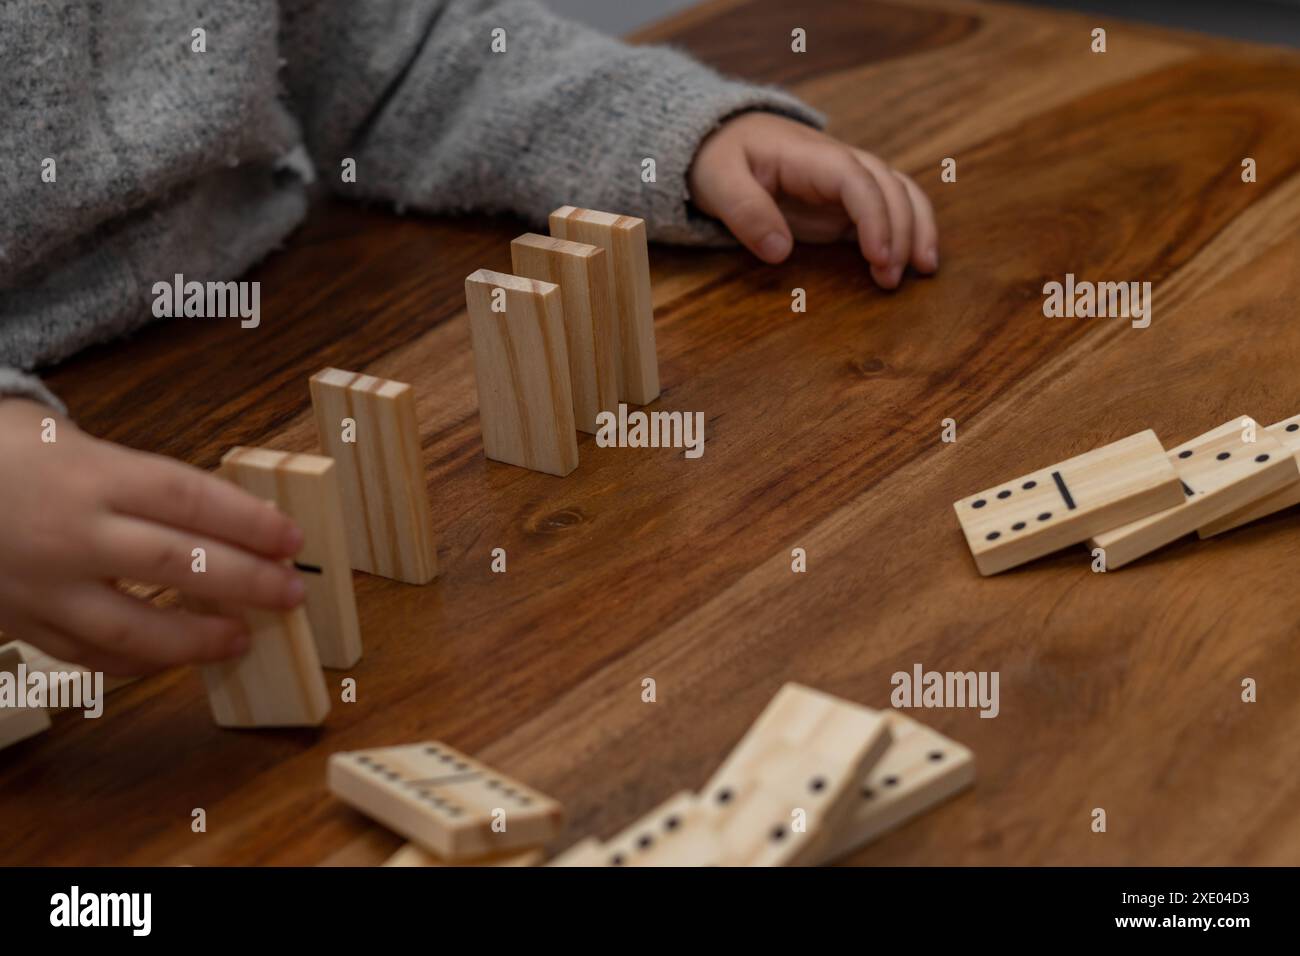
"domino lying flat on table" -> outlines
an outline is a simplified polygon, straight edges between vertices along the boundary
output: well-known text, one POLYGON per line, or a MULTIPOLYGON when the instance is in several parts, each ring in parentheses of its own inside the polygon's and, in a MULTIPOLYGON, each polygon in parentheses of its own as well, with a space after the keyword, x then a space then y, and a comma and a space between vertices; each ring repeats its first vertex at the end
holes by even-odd
MULTIPOLYGON (((1238 527, 1284 509, 1300 504, 1300 479, 1284 485, 1244 507, 1222 516, 1198 529, 1198 535, 1202 538, 1207 538, 1238 527)), ((1300 416, 1295 416, 1267 427, 1266 432, 1279 440, 1300 464, 1300 416)))
POLYGON ((501 774, 438 741, 338 753, 329 757, 328 787, 339 798, 450 863, 542 845, 557 834, 562 818, 561 806, 553 800, 501 774))
POLYGON ((1097 533, 1180 504, 1184 498, 1179 479, 1155 433, 1149 429, 955 502, 954 509, 980 573, 989 576, 1087 539, 1097 533))
POLYGON ((1180 478, 1182 493, 1176 506, 1093 535, 1091 545, 1104 550, 1106 569, 1118 568, 1161 547, 1300 478, 1295 456, 1271 433, 1258 430, 1250 417, 1238 417, 1169 451, 1168 459, 1180 478))

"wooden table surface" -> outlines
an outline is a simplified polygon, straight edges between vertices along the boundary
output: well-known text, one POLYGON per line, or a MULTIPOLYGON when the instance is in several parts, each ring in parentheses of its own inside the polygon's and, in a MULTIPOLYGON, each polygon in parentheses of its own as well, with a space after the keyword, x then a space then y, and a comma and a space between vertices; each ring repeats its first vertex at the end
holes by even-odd
POLYGON ((707 451, 695 462, 675 451, 600 449, 583 436, 580 468, 565 480, 484 461, 461 283, 477 267, 507 270, 515 220, 414 218, 330 203, 261 269, 264 323, 254 334, 230 322, 169 322, 65 364, 47 377, 88 431, 210 468, 234 444, 313 450, 307 376, 329 364, 414 383, 443 574, 427 587, 356 575, 366 654, 355 670, 360 701, 336 705, 321 730, 233 732, 214 727, 197 672, 159 674, 116 693, 101 721, 61 715, 50 733, 0 753, 0 863, 255 864, 376 863, 400 842, 327 794, 324 763, 333 750, 443 738, 562 800, 570 823, 556 850, 587 834, 608 836, 679 788, 698 788, 783 681, 801 681, 874 707, 888 707, 892 672, 912 669, 999 671, 1002 713, 989 721, 966 709, 911 712, 977 752, 976 787, 850 858, 859 864, 1300 864, 1300 535, 1296 510, 1211 542, 1183 541, 1123 570, 1096 575, 1082 546, 987 580, 977 575, 950 506, 960 496, 1151 426, 1170 445, 1244 413, 1268 423, 1300 411, 1300 56, 1081 15, 945 0, 889 3, 756 1, 709 3, 637 37, 673 41, 728 72, 787 85, 832 117, 832 132, 909 170, 934 198, 942 232, 940 275, 882 293, 850 246, 800 249, 780 268, 761 267, 744 252, 651 249, 664 409, 706 413, 707 451), (1041 286, 1069 272, 1086 279, 1152 281, 1153 323, 1141 331, 1122 320, 1043 318, 1041 286), (808 30, 808 54, 788 52, 792 27, 808 30), (1090 31, 1108 27, 1108 53, 1090 53, 1090 31), (1240 702, 1242 678, 1258 680, 1259 703, 1240 702), (958 182, 940 183, 942 158, 958 159, 958 182), (791 573, 791 548, 807 549, 808 573, 791 573), (508 551, 508 574, 490 573, 490 552, 508 551), (792 288, 807 289, 808 312, 791 314, 792 288), (1242 158, 1257 159, 1259 182, 1241 182, 1242 158), (1107 810, 1108 833, 1091 833, 1092 808, 1107 810), (207 809, 208 833, 190 832, 194 807, 207 809), (958 441, 940 442, 942 419, 957 420, 958 441), (641 702, 642 678, 657 681, 657 703, 641 702))

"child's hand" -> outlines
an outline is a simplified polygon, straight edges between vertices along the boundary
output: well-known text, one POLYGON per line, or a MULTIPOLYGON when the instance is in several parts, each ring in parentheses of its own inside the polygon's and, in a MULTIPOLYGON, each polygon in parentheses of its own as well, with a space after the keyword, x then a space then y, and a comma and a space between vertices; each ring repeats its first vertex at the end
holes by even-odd
POLYGON ((0 506, 4 514, 0 545, 0 628, 8 637, 28 640, 58 658, 115 674, 139 674, 176 664, 219 660, 246 651, 249 637, 243 621, 155 607, 121 592, 112 584, 116 578, 174 587, 192 596, 240 606, 287 610, 303 601, 303 585, 293 569, 275 560, 291 556, 302 546, 302 532, 276 509, 219 478, 164 457, 134 451, 89 437, 45 406, 24 399, 0 397, 0 506), (206 548, 206 572, 192 572, 192 548, 206 548), (56 419, 56 442, 42 443, 42 419, 56 419))
POLYGON ((807 126, 771 113, 745 113, 723 124, 705 140, 696 154, 688 179, 692 201, 703 212, 722 220, 737 238, 759 258, 770 263, 782 262, 791 252, 793 238, 811 242, 829 242, 855 236, 876 282, 884 288, 896 288, 909 261, 920 273, 933 273, 938 267, 937 230, 930 201, 910 178, 891 168, 872 154, 853 148, 807 126))

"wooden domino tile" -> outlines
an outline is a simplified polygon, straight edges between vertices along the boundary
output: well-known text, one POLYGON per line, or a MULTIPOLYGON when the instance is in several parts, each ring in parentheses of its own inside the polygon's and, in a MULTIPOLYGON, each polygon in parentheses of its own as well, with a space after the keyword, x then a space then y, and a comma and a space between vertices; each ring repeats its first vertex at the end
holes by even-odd
POLYGON ((991 575, 1085 540, 1097 533, 1182 503, 1183 495, 1178 477, 1154 431, 1146 430, 1097 449, 993 487, 957 501, 953 506, 980 574, 991 575))
MULTIPOLYGON (((4 748, 48 730, 51 725, 50 716, 44 708, 31 708, 24 706, 0 706, 0 749, 4 748)), ((21 700, 26 700, 26 686, 18 684, 19 665, 26 662, 23 654, 15 642, 0 648, 0 673, 8 673, 14 684, 14 690, 21 700)))
POLYGON ((539 848, 508 852, 498 855, 473 859, 458 863, 452 863, 441 859, 412 842, 404 845, 380 865, 387 867, 451 867, 470 866, 529 867, 539 865, 544 857, 543 851, 539 848))
POLYGON ((310 388, 320 445, 336 463, 352 568, 412 584, 426 584, 437 575, 437 561, 430 506, 425 483, 413 392, 408 384, 328 367, 311 377, 310 388), (346 420, 356 423, 349 442, 346 420))
POLYGON ((1252 443, 1243 440, 1249 418, 1238 417, 1169 451, 1168 458, 1178 475, 1183 492, 1179 504, 1131 522, 1120 524, 1092 536, 1091 546, 1104 549, 1106 569, 1117 569, 1300 478, 1295 456, 1270 432, 1259 429, 1252 443))
MULTIPOLYGON (((82 673, 89 675, 95 673, 85 665, 59 660, 33 645, 17 640, 0 646, 0 655, 7 649, 15 648, 21 653, 30 673, 39 671, 47 675, 47 680, 56 680, 55 675, 62 674, 82 673)), ((121 687, 138 680, 138 676, 119 676, 104 674, 102 690, 105 695, 121 687)), ((65 708, 61 706, 52 706, 47 709, 51 712, 57 712, 65 708)))
POLYGON ((882 714, 797 684, 785 684, 702 790, 700 803, 710 815, 720 843, 720 865, 806 865, 815 862, 857 806, 856 794, 860 782, 888 748, 891 734, 882 714), (803 811, 803 830, 796 828, 797 811, 803 811))
POLYGON ((546 866, 557 867, 602 867, 608 865, 608 856, 605 852, 603 842, 593 837, 587 837, 577 842, 548 862, 546 866))
POLYGON ((598 431, 597 416, 601 411, 616 412, 618 402, 613 320, 605 251, 598 246, 528 233, 513 239, 511 246, 513 272, 518 276, 553 283, 560 288, 575 422, 578 430, 593 434, 598 431))
POLYGON ((223 456, 222 465, 245 490, 274 503, 303 529, 305 541, 293 564, 302 574, 306 588, 306 612, 321 664, 330 668, 349 668, 359 660, 362 650, 341 500, 334 461, 328 457, 237 446, 223 456))
POLYGON ((855 810, 836 833, 821 858, 822 863, 832 862, 910 820, 971 785, 975 775, 974 754, 968 749, 900 712, 888 711, 884 716, 890 728, 892 743, 858 788, 855 810))
POLYGON ((328 786, 337 797, 447 862, 455 863, 543 845, 557 834, 562 820, 562 808, 554 800, 505 776, 440 742, 431 742, 338 753, 329 757, 328 786))
POLYGON ((480 269, 466 278, 465 288, 475 366, 481 428, 486 458, 564 477, 577 467, 578 459, 572 394, 560 288, 554 284, 480 269), (504 303, 504 311, 493 311, 495 303, 504 303))
POLYGON ((618 398, 626 403, 647 404, 658 397, 660 389, 651 292, 646 227, 643 219, 564 205, 549 216, 549 230, 554 237, 598 246, 605 250, 614 315, 614 347, 617 358, 618 398))
POLYGON ((609 867, 687 867, 720 865, 723 859, 722 846, 715 828, 713 815, 706 812, 694 794, 684 791, 676 794, 611 839, 602 844, 594 839, 583 841, 551 862, 552 866, 609 867))
MULTIPOLYGON (((1200 538, 1207 538, 1241 526, 1277 512, 1300 504, 1300 479, 1282 486, 1240 509, 1230 512, 1198 529, 1200 538)), ((1300 416, 1296 416, 1267 427, 1266 431, 1274 437, 1290 452, 1300 466, 1300 416)))

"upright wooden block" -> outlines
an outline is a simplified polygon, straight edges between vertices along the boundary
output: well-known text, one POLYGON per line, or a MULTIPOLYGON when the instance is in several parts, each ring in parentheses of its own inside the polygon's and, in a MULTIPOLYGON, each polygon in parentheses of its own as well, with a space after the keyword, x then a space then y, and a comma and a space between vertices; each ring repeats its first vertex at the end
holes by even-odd
POLYGON ((555 836, 562 821, 562 810, 556 802, 439 742, 421 743, 334 754, 329 759, 328 784, 336 796, 451 864, 541 845, 555 836))
POLYGON ((953 506, 980 574, 991 575, 1087 539, 1094 534, 1181 503, 1183 495, 1177 475, 1153 430, 1144 431, 957 501, 953 506))
POLYGON ((805 865, 816 861, 856 808, 856 788, 890 744, 890 732, 882 714, 794 683, 784 685, 701 792, 702 805, 710 814, 718 836, 722 865, 805 865))
POLYGON ((307 591, 306 612, 322 666, 348 669, 360 659, 362 651, 341 499, 333 459, 319 455, 297 454, 258 448, 235 447, 222 458, 222 466, 245 490, 274 503, 303 529, 305 542, 294 563, 302 574, 307 591))
POLYGON ((963 790, 973 782, 975 774, 974 756, 969 749, 901 713, 890 711, 884 715, 890 729, 892 742, 879 761, 869 772, 857 790, 855 809, 826 847, 820 862, 829 863, 874 840, 963 790))
POLYGON ((466 278, 465 285, 485 454, 488 458, 560 476, 571 473, 578 463, 572 394, 560 288, 554 284, 480 269, 466 278))
MULTIPOLYGON (((239 658, 201 666, 201 670, 214 719, 219 726, 237 728, 320 725, 331 707, 316 647, 304 607, 287 612, 273 612, 250 608, 242 609, 251 637, 249 650, 239 658)), ((261 474, 224 460, 217 474, 255 494, 263 483, 261 474), (252 487, 243 483, 252 479, 252 487)), ((186 597, 186 604, 198 610, 214 611, 212 603, 186 597)))
POLYGON ((598 430, 596 418, 600 411, 617 412, 617 356, 614 344, 614 316, 611 306, 606 251, 594 245, 528 233, 513 239, 511 246, 513 271, 518 276, 555 284, 560 287, 575 423, 580 431, 595 434, 598 430))
POLYGON ((327 367, 309 380, 320 443, 336 464, 352 568, 413 584, 426 584, 438 574, 430 507, 424 477, 413 391, 407 384, 327 367))
MULTIPOLYGON (((1207 538, 1241 526, 1300 503, 1300 481, 1293 481, 1267 494, 1242 508, 1229 513, 1198 529, 1200 538, 1207 538)), ((1269 426, 1266 430, 1290 452, 1300 466, 1300 416, 1296 416, 1269 426)))
POLYGON ((549 223, 550 233, 558 238, 599 246, 604 249, 615 316, 615 348, 618 359, 618 398, 622 401, 646 405, 658 397, 660 389, 651 292, 646 227, 642 219, 564 205, 550 214, 549 223))
POLYGON ((1252 418, 1238 417, 1168 452, 1168 459, 1180 478, 1183 495, 1177 505, 1093 535, 1091 546, 1104 549, 1106 569, 1119 568, 1300 478, 1296 458, 1271 432, 1255 429, 1252 418), (1253 443, 1242 439, 1251 429, 1255 431, 1253 443))
POLYGON ((15 644, 6 644, 0 651, 0 674, 8 675, 0 679, 12 686, 13 701, 0 700, 0 749, 4 748, 47 730, 51 725, 50 717, 44 708, 25 707, 27 684, 19 681, 19 665, 25 663, 24 655, 15 644))

